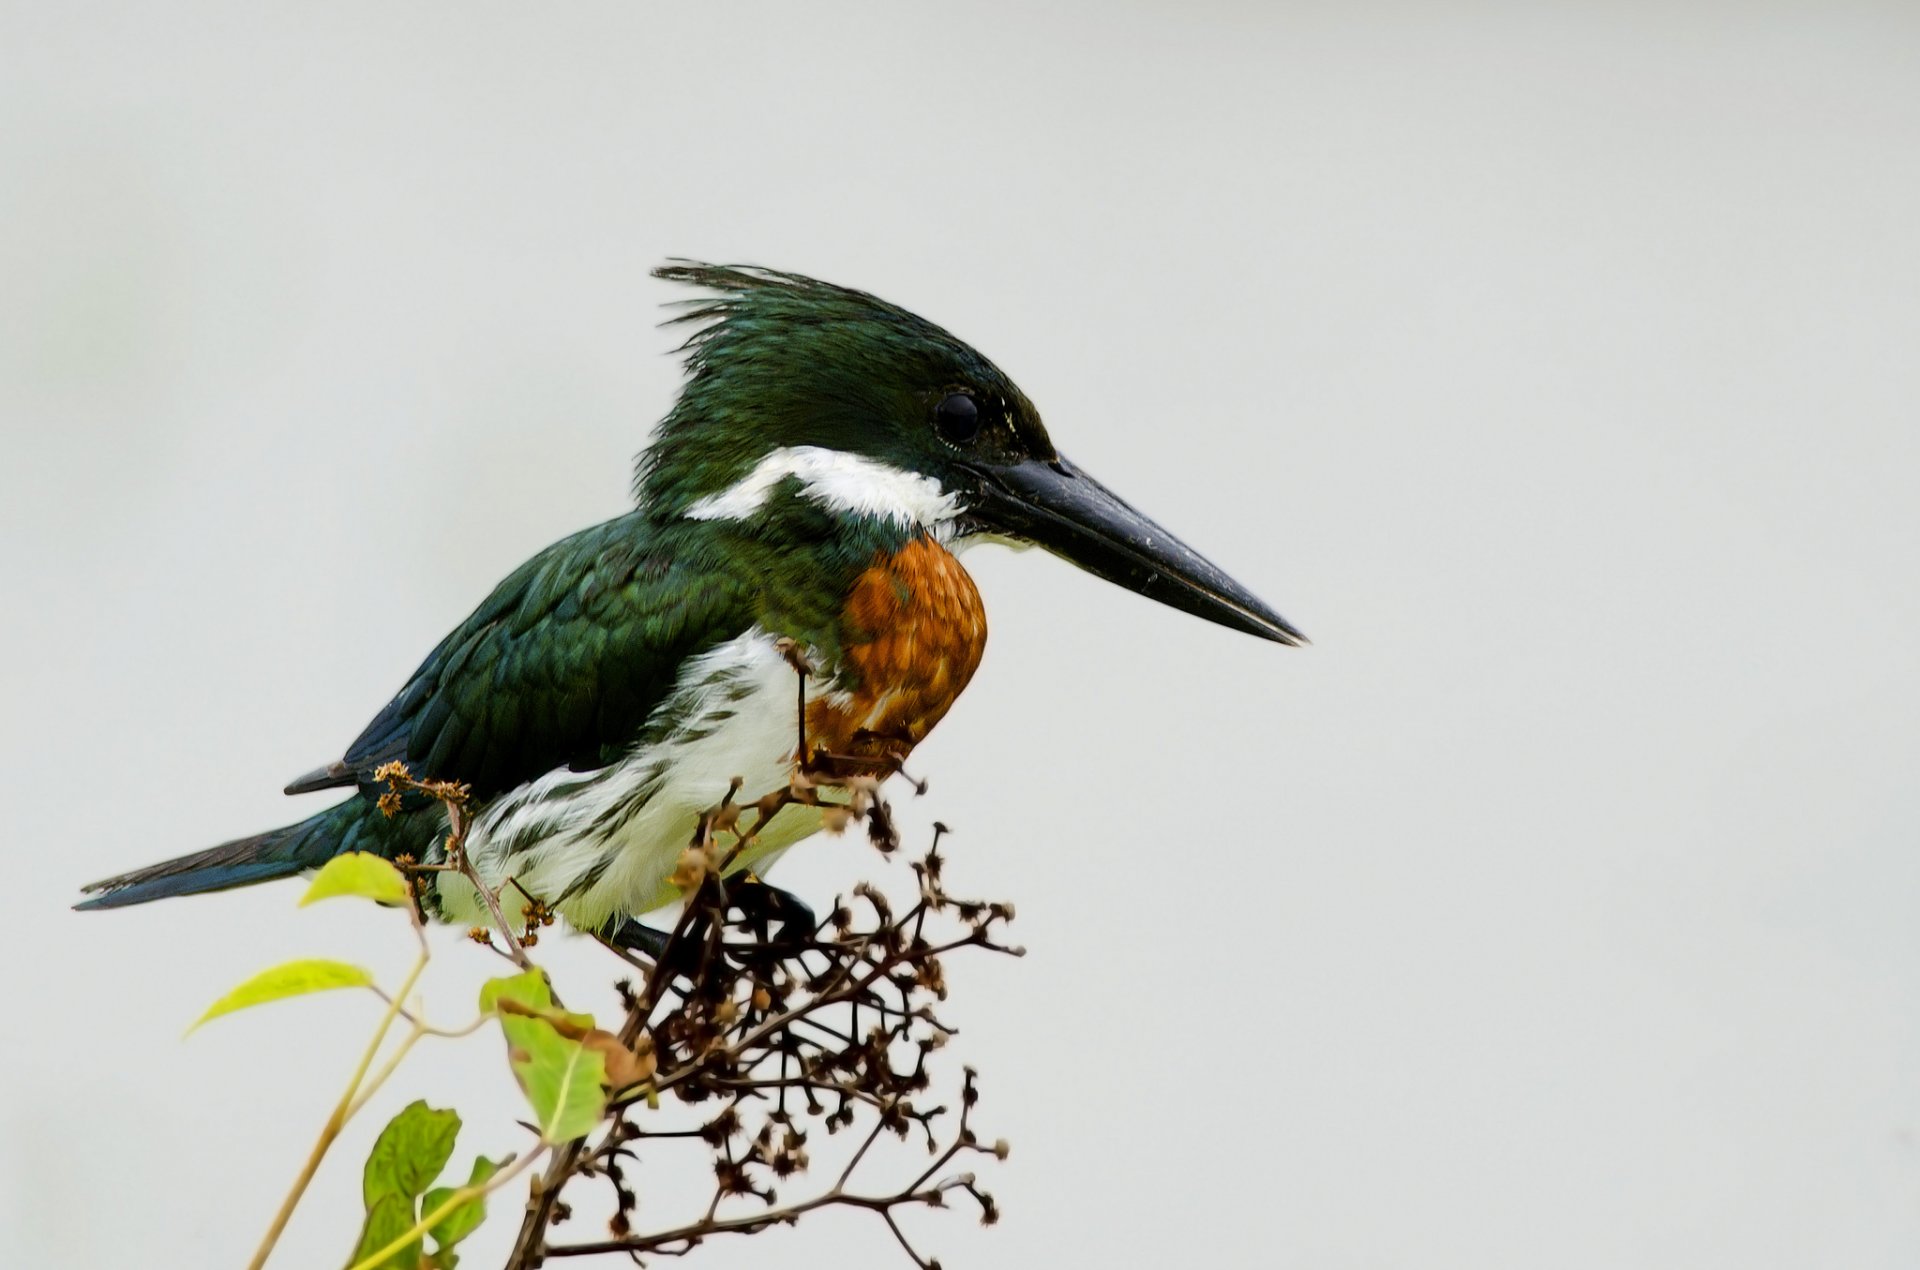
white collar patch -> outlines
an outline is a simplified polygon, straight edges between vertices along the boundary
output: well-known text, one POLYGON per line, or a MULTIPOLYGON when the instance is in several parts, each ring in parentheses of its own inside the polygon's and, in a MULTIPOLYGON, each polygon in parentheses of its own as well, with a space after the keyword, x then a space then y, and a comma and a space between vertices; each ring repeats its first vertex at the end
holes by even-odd
POLYGON ((941 529, 962 511, 956 495, 945 492, 934 478, 904 471, 859 455, 816 446, 780 447, 767 454, 746 476, 728 488, 695 501, 685 511, 686 518, 700 520, 735 520, 747 518, 764 506, 773 489, 790 475, 801 480, 801 495, 838 513, 878 517, 905 528, 941 529))

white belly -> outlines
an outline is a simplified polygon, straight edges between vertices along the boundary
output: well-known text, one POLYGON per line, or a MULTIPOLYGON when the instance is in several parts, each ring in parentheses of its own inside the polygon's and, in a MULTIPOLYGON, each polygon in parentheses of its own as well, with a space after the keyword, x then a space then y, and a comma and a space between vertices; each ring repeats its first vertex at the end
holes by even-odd
MULTIPOLYGON (((666 880, 693 835, 700 815, 720 802, 735 776, 742 779, 741 797, 748 800, 787 785, 797 745, 798 676, 770 637, 756 628, 690 662, 675 691, 654 717, 677 721, 666 738, 638 748, 614 765, 590 773, 558 769, 503 795, 483 809, 469 836, 469 857, 491 886, 513 881, 502 893, 502 906, 511 919, 524 901, 516 887, 545 902, 579 930, 597 930, 612 918, 642 914, 678 898, 666 880)), ((796 806, 783 809, 756 842, 753 857, 740 862, 764 868, 786 847, 820 828, 819 810, 796 806)), ((471 885, 443 873, 438 895, 446 919, 462 923, 483 921, 484 911, 471 885)))

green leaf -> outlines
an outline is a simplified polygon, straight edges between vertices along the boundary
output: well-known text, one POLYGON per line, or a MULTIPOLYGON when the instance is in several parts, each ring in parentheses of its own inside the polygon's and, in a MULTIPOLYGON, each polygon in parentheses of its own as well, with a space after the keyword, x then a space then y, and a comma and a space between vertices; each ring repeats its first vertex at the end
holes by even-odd
POLYGON ((382 1199, 391 1195, 402 1195, 410 1206, 436 1179, 450 1158, 461 1123, 456 1111, 431 1109, 423 1100, 417 1100, 401 1110, 381 1132, 368 1157, 363 1174, 363 1196, 370 1215, 382 1199))
MULTIPOLYGON (((410 1230, 417 1221, 412 1197, 389 1192, 369 1208, 361 1236, 351 1257, 346 1264, 351 1267, 410 1230)), ((414 1239, 375 1265, 376 1270, 414 1270, 420 1260, 422 1240, 414 1239)))
POLYGON ((481 987, 480 1006, 483 1013, 497 1013, 508 1043, 510 1062, 534 1109, 543 1140, 557 1144, 583 1135, 597 1124, 606 1108, 604 1056, 555 1029, 556 1021, 579 1033, 594 1027, 592 1016, 556 1010, 548 982, 538 969, 489 981, 481 987), (498 1010, 502 1000, 512 1001, 533 1014, 498 1010))
POLYGON ((492 979, 482 985, 479 998, 479 1007, 482 1014, 493 1013, 499 1000, 504 998, 516 1001, 537 1011, 553 1009, 553 1000, 549 984, 543 972, 536 968, 513 975, 492 979))
MULTIPOLYGON (((431 1227, 430 1231, 436 1243, 437 1255, 444 1254, 450 1266, 453 1259, 450 1249, 474 1231, 484 1220, 486 1208, 485 1196, 479 1196, 464 1202, 431 1227)), ((466 1186, 471 1189, 483 1186, 505 1162, 479 1157, 474 1162, 466 1186)), ((458 1188, 440 1187, 427 1192, 423 1199, 421 1210, 423 1216, 430 1215, 450 1199, 458 1188)))
POLYGON ((500 1021, 509 1045, 509 1060, 534 1110, 542 1140, 555 1145, 587 1134, 600 1121, 607 1107, 605 1057, 576 1040, 565 1038, 546 1019, 501 1013, 500 1021))
POLYGON ((563 1033, 569 1028, 582 1032, 597 1026, 592 1015, 561 1010, 554 1004, 549 983, 538 968, 512 976, 497 978, 482 985, 480 996, 480 1009, 483 1014, 496 1012, 538 1016, 563 1025, 563 1033), (499 1011, 502 1001, 510 1001, 524 1008, 514 1011, 499 1011))
POLYGON ((243 1009, 290 997, 334 989, 371 986, 374 981, 371 972, 360 966, 326 959, 305 959, 288 962, 259 973, 235 988, 211 1005, 188 1029, 189 1033, 214 1018, 243 1009))
POLYGON ((299 905, 304 906, 323 899, 345 896, 363 897, 385 905, 411 904, 412 889, 405 875, 392 863, 379 856, 363 852, 351 852, 333 857, 315 875, 299 905))

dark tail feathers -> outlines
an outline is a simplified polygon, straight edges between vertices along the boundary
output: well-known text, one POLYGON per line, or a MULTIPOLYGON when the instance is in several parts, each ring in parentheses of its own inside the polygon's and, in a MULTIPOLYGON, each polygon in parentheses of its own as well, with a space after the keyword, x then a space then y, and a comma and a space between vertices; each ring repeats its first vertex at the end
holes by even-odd
POLYGON ((296 824, 238 840, 96 882, 81 888, 91 897, 73 906, 79 910, 118 908, 176 896, 223 890, 288 877, 320 865, 342 848, 342 811, 351 817, 351 800, 296 824))

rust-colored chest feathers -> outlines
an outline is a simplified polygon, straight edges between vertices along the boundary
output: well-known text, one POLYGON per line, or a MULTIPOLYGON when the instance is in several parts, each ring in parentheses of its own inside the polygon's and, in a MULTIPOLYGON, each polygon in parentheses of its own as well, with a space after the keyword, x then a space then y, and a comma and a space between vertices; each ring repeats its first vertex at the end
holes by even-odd
POLYGON ((896 553, 878 559, 856 580, 843 610, 841 671, 847 690, 811 701, 807 714, 809 744, 835 753, 863 757, 904 756, 939 722, 965 687, 979 664, 986 638, 985 612, 975 585, 955 557, 940 544, 921 537, 896 553))

